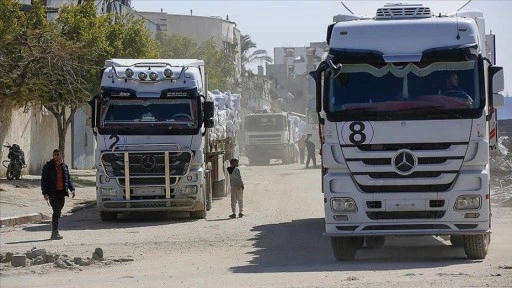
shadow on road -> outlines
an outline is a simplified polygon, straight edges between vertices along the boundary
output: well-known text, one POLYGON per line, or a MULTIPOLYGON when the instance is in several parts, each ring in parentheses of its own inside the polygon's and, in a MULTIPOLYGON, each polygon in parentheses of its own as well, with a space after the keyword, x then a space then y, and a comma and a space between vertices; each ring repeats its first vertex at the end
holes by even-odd
POLYGON ((332 253, 329 238, 321 236, 324 231, 324 218, 302 219, 284 223, 257 226, 252 229, 259 234, 254 238, 248 240, 254 242, 254 251, 249 253, 254 257, 248 265, 230 268, 233 273, 241 273, 298 272, 333 271, 367 271, 426 268, 475 263, 466 258, 463 248, 457 248, 444 244, 441 240, 431 236, 411 237, 387 237, 385 246, 380 249, 361 248, 357 253, 355 260, 346 262, 337 262, 332 253))
MULTIPOLYGON (((65 231, 68 230, 96 230, 118 228, 130 228, 156 226, 187 222, 198 221, 196 220, 190 219, 188 212, 142 212, 120 213, 118 215, 118 219, 114 221, 109 221, 103 222, 100 218, 99 213, 93 205, 83 209, 77 210, 63 216, 59 222, 59 230, 65 231)), ((32 226, 24 227, 23 230, 30 232, 51 231, 51 219, 40 224, 36 224, 32 226)))

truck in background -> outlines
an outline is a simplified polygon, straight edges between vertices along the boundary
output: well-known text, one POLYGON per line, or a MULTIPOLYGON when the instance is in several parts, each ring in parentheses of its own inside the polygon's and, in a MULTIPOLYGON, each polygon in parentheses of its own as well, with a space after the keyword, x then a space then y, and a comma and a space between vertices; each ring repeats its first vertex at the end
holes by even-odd
POLYGON ((283 164, 297 163, 299 158, 298 142, 300 138, 305 132, 306 123, 297 114, 286 112, 269 112, 264 111, 248 114, 245 118, 244 128, 246 137, 245 142, 245 155, 249 160, 249 165, 268 165, 271 159, 281 159, 283 164))
POLYGON ((353 259, 359 247, 377 248, 384 245, 386 235, 449 235, 453 246, 463 246, 468 259, 482 259, 486 257, 490 241, 491 215, 489 176, 489 158, 496 149, 496 108, 504 102, 500 93, 504 87, 503 68, 495 66, 494 35, 485 35, 485 22, 482 13, 460 11, 455 15, 434 16, 430 9, 421 5, 391 4, 378 9, 375 17, 363 18, 352 15, 337 15, 327 30, 328 56, 311 75, 316 81, 316 107, 322 143, 322 190, 324 194, 325 222, 325 236, 330 237, 333 254, 338 261, 353 259), (448 81, 459 82, 449 89, 448 81))
POLYGON ((207 83, 204 61, 193 59, 114 59, 106 61, 102 74, 100 93, 90 101, 93 111, 92 127, 97 141, 96 155, 97 181, 97 207, 102 221, 115 220, 119 212, 152 211, 183 211, 190 212, 190 218, 205 218, 212 205, 212 193, 227 195, 229 184, 226 180, 228 163, 226 159, 232 156, 235 143, 234 137, 218 138, 211 140, 216 114, 214 101, 207 101, 207 83))

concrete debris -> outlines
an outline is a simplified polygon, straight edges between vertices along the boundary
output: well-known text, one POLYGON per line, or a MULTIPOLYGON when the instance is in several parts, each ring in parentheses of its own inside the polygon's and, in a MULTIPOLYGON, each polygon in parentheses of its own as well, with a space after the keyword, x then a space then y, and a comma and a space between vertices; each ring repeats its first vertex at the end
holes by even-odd
POLYGON ((57 268, 67 269, 69 268, 63 260, 59 259, 54 262, 54 266, 59 267, 57 268))
POLYGON ((26 255, 14 255, 12 256, 11 265, 14 267, 25 267, 26 265, 26 255))
POLYGON ((512 269, 512 265, 501 265, 497 267, 500 269, 512 269))
POLYGON ((8 252, 4 255, 6 256, 3 256, 1 262, 3 263, 7 263, 11 262, 13 254, 14 253, 8 252))
POLYGON ((73 259, 73 263, 80 266, 88 266, 92 264, 94 262, 90 259, 87 259, 85 260, 80 257, 76 257, 73 259))
POLYGON ((108 259, 108 260, 104 259, 104 254, 102 248, 96 248, 93 254, 93 258, 87 258, 77 257, 71 258, 64 254, 51 253, 43 249, 38 249, 34 247, 29 251, 25 252, 25 254, 14 254, 10 252, 0 254, 0 262, 5 263, 11 263, 11 267, 32 266, 42 265, 50 263, 53 263, 55 267, 66 269, 77 269, 81 271, 78 266, 89 266, 95 264, 96 262, 100 262, 105 265, 110 265, 115 262, 116 263, 132 262, 135 259, 129 258, 108 259), (28 258, 31 261, 27 261, 28 258))
POLYGON ((96 248, 94 254, 93 252, 92 259, 94 260, 103 261, 104 259, 103 255, 104 257, 103 250, 100 248, 96 248))
POLYGON ((35 257, 31 263, 31 265, 40 265, 48 263, 46 262, 46 258, 42 256, 37 256, 36 259, 35 257))

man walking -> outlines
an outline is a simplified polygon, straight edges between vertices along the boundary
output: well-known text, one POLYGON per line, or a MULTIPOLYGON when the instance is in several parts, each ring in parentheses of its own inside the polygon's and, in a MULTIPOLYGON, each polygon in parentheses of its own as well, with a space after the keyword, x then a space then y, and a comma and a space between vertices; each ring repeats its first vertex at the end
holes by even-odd
POLYGON ((63 161, 60 149, 55 149, 53 152, 53 158, 44 165, 42 171, 41 184, 41 188, 44 199, 49 201, 53 211, 52 218, 52 229, 51 240, 59 240, 63 238, 58 231, 59 218, 61 217, 61 212, 65 203, 65 196, 69 197, 68 189, 71 193, 73 199, 75 196, 75 189, 71 181, 68 166, 63 161))
POLYGON ((298 142, 298 145, 300 157, 300 163, 303 164, 304 164, 305 153, 306 143, 306 136, 304 135, 302 135, 298 142))
POLYGON ((239 168, 238 169, 239 164, 239 160, 234 158, 230 160, 230 165, 227 169, 230 175, 231 195, 231 202, 232 214, 228 216, 231 218, 236 218, 236 205, 238 201, 239 213, 239 218, 243 217, 243 195, 244 185, 239 168))
POLYGON ((306 139, 307 157, 306 164, 306 168, 310 168, 309 167, 310 160, 312 160, 315 169, 316 167, 317 169, 316 161, 315 148, 315 144, 310 140, 311 134, 308 134, 307 138, 306 139))

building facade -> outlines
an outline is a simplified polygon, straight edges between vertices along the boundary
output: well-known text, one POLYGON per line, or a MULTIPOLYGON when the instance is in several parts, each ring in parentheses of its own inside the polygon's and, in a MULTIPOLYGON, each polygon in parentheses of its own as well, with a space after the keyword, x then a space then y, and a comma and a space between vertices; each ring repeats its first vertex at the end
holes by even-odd
POLYGON ((322 58, 327 48, 326 42, 312 42, 308 47, 278 47, 274 48, 274 64, 266 64, 266 74, 274 83, 274 88, 280 96, 286 110, 301 113, 305 113, 309 101, 314 95, 314 82, 308 73, 316 69, 322 58))
POLYGON ((235 22, 216 16, 209 17, 205 16, 168 14, 163 12, 138 12, 138 13, 158 25, 160 30, 168 35, 174 35, 172 34, 183 35, 189 37, 200 43, 211 40, 215 41, 217 48, 222 51, 226 51, 235 56, 232 60, 237 68, 237 75, 240 75, 241 69, 241 60, 240 31, 236 26, 235 22))

